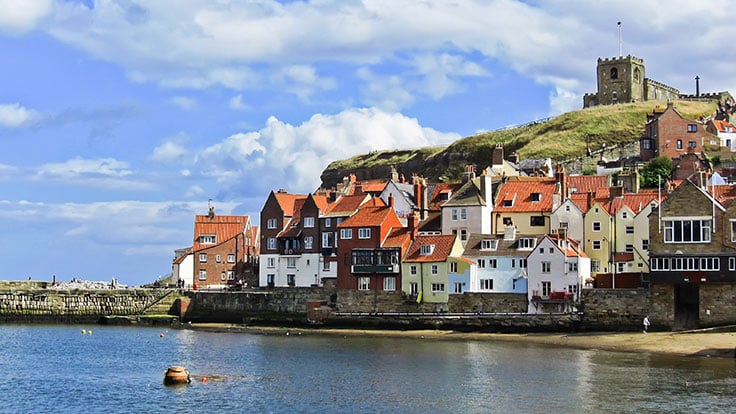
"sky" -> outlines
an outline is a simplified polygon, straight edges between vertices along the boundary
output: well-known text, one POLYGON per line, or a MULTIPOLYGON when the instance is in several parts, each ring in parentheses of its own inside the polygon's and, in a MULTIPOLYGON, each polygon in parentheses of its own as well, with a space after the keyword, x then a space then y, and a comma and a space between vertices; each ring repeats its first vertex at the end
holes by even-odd
POLYGON ((321 171, 331 162, 375 150, 402 149, 445 145, 465 136, 528 122, 581 108, 584 93, 596 91, 595 67, 597 58, 631 54, 645 60, 647 77, 694 94, 696 76, 700 77, 700 92, 736 91, 733 63, 736 57, 730 41, 736 33, 736 13, 729 1, 669 0, 639 1, 321 0, 303 1, 229 0, 0 0, 0 227, 6 236, 0 240, 3 267, 0 279, 69 280, 73 278, 102 281, 114 278, 133 287, 169 274, 175 249, 192 246, 194 215, 206 213, 210 202, 217 214, 249 215, 257 226, 260 211, 270 191, 282 188, 294 193, 309 193, 319 187, 321 171))

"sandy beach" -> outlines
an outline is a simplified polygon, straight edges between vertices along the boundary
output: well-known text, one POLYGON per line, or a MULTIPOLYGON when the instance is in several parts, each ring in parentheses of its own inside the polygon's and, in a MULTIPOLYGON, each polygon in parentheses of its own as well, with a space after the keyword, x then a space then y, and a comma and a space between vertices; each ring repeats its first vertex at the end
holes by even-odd
POLYGON ((626 352, 637 352, 656 353, 683 356, 692 356, 734 358, 736 347, 736 332, 728 332, 704 330, 692 332, 650 332, 646 334, 642 332, 604 333, 539 333, 517 334, 485 333, 463 333, 451 331, 427 330, 400 331, 388 330, 338 329, 314 329, 292 328, 258 327, 230 324, 192 324, 190 329, 226 332, 239 332, 270 335, 320 335, 353 336, 409 337, 431 340, 469 340, 523 342, 586 349, 595 349, 626 352))

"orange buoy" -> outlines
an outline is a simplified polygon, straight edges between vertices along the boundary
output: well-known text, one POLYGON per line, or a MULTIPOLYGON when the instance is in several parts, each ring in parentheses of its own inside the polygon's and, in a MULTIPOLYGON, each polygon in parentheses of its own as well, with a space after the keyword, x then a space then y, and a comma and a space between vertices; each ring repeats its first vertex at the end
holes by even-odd
POLYGON ((164 378, 164 384, 169 385, 183 384, 187 384, 191 382, 190 374, 186 368, 179 366, 170 366, 166 372, 164 378))
POLYGON ((207 383, 208 381, 207 377, 203 377, 202 380, 203 383, 207 383))

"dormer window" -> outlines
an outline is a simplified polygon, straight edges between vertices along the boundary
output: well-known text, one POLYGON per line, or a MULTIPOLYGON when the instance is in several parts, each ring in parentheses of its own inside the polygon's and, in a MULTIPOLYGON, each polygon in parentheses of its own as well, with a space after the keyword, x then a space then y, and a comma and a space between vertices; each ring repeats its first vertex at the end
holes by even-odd
POLYGON ((520 238, 518 244, 518 249, 521 250, 533 250, 536 244, 536 239, 532 238, 520 238))
POLYGON ((315 224, 314 217, 304 217, 304 227, 307 228, 313 228, 315 224))
POLYGON ((435 245, 421 245, 420 248, 420 255, 425 256, 427 256, 432 255, 435 247, 435 245))
POLYGON ((216 242, 216 235, 210 234, 204 234, 199 236, 199 243, 204 244, 215 244, 216 242))
POLYGON ((497 248, 498 240, 484 239, 482 240, 481 241, 481 250, 496 250, 497 248))
POLYGON ((532 202, 537 202, 541 201, 542 197, 542 194, 540 193, 531 193, 531 195, 530 197, 532 202))

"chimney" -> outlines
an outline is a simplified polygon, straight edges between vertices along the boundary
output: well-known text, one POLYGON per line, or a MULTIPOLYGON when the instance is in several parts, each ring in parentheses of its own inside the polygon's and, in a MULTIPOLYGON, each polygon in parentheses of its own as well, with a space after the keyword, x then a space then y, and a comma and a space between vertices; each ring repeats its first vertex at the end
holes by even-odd
POLYGON ((355 183, 357 181, 357 177, 356 176, 354 173, 351 173, 349 177, 349 181, 352 183, 355 183))
POLYGON ((618 198, 623 197, 623 195, 624 191, 623 186, 618 185, 610 187, 610 199, 618 198))
POLYGON ((412 212, 410 217, 408 221, 408 229, 411 240, 415 239, 418 233, 419 221, 419 217, 417 212, 412 212))
POLYGON ((520 158, 518 153, 514 151, 508 156, 509 161, 518 166, 520 158))
POLYGON ((591 208, 592 204, 593 197, 593 193, 590 191, 588 191, 587 194, 587 200, 586 211, 591 208))
POLYGON ((567 179, 566 172, 563 166, 557 164, 555 174, 556 181, 559 185, 559 190, 560 188, 559 194, 562 199, 566 199, 568 195, 567 179))
POLYGON ((394 198, 393 194, 389 194, 388 201, 389 207, 394 208, 394 198))
POLYGON ((415 178, 417 177, 415 176, 413 181, 413 185, 414 201, 416 208, 421 210, 422 206, 422 189, 421 180, 415 178))
POLYGON ((491 177, 486 174, 482 174, 480 178, 480 188, 481 196, 488 207, 493 206, 492 193, 492 181, 491 177))
POLYGON ((463 183, 465 183, 475 178, 475 173, 474 166, 469 164, 465 166, 465 174, 463 178, 463 183))
POLYGON ((504 157, 503 145, 501 144, 496 144, 495 148, 493 149, 492 156, 492 167, 498 166, 502 166, 503 165, 504 157))
POLYGON ((395 167, 395 166, 392 165, 391 168, 391 178, 390 176, 391 181, 396 182, 399 180, 399 175, 395 167))
POLYGON ((507 225, 505 226, 504 227, 504 241, 512 241, 516 239, 516 227, 512 225, 507 225))
POLYGON ((700 80, 699 76, 697 76, 695 77, 696 85, 696 92, 695 96, 698 97, 700 96, 699 84, 699 80, 700 80))

